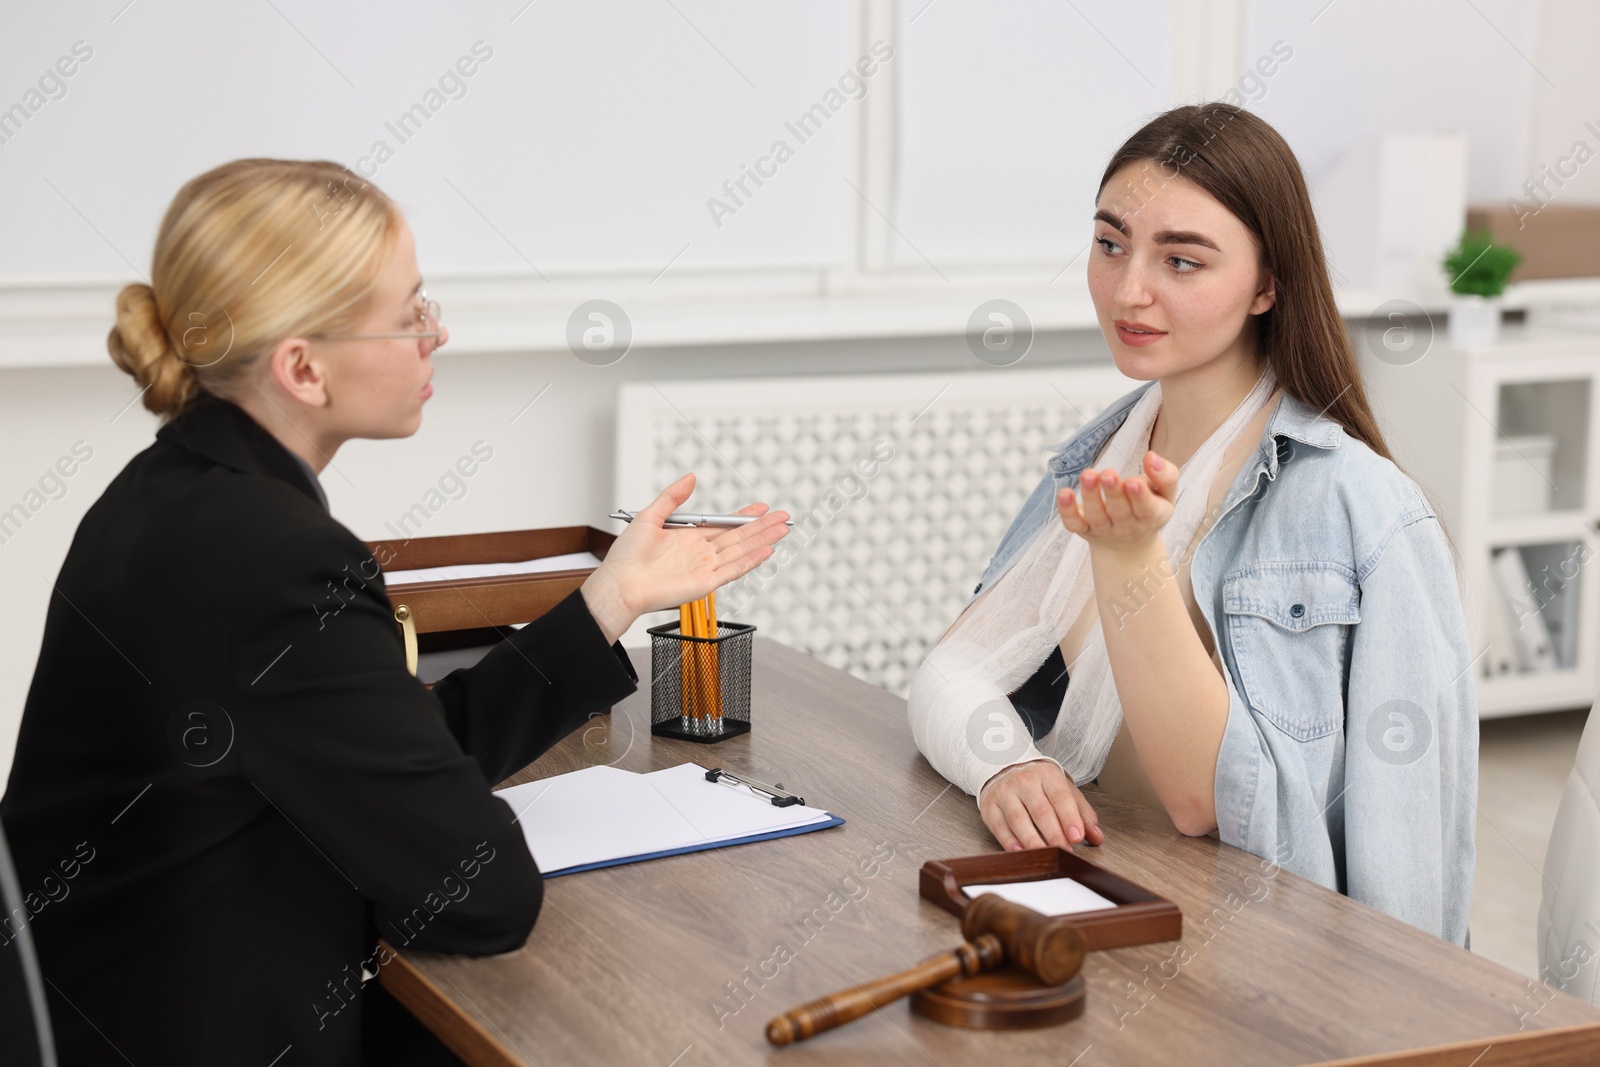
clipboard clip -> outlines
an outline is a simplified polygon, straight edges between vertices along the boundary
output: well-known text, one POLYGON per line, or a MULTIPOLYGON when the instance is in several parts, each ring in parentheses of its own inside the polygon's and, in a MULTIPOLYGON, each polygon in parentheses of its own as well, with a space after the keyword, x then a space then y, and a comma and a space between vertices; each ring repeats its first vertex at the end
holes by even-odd
POLYGON ((774 786, 765 784, 736 773, 719 769, 711 769, 706 772, 705 777, 708 782, 718 782, 724 780, 743 785, 755 792, 766 795, 774 806, 804 805, 804 798, 784 790, 781 783, 774 786))

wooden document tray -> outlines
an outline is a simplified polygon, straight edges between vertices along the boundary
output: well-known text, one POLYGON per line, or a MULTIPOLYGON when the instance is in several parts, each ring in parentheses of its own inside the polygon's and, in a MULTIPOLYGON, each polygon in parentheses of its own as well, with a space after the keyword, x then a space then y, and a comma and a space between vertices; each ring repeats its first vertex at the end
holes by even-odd
MULTIPOLYGON (((527 623, 545 613, 581 585, 593 567, 536 573, 421 582, 386 587, 392 607, 407 606, 421 652, 443 651, 494 643, 508 634, 510 625, 527 623)), ((517 562, 586 551, 603 560, 617 536, 586 525, 366 542, 384 572, 457 565, 517 562)))
POLYGON ((961 887, 971 884, 994 884, 1068 877, 1118 904, 1117 908, 1081 913, 1070 918, 1080 930, 1090 951, 1181 939, 1182 917, 1179 908, 1172 902, 1061 848, 1046 847, 926 862, 920 870, 919 895, 960 918, 969 899, 961 887))

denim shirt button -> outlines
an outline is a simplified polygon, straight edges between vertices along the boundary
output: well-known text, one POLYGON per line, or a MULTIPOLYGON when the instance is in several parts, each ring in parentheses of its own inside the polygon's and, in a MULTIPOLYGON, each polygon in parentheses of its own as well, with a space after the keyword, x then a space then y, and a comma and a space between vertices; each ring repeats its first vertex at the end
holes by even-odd
POLYGON ((1298 618, 1303 616, 1305 611, 1304 605, 1300 603, 1297 603, 1291 606, 1290 612, 1292 616, 1298 618))

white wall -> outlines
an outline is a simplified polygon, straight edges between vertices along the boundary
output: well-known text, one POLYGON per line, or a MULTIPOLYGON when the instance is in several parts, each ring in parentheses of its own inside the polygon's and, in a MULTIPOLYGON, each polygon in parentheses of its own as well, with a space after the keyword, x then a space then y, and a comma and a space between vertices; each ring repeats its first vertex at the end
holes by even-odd
POLYGON ((0 198, 32 205, 0 246, 0 274, 143 270, 164 207, 181 182, 220 162, 247 155, 329 158, 359 169, 406 206, 436 270, 498 267, 663 266, 687 245, 683 265, 839 259, 844 126, 831 121, 730 225, 714 227, 704 202, 834 81, 846 61, 845 0, 809 0, 805 5, 752 5, 723 0, 581 4, 507 2, 446 5, 419 2, 327 4, 309 0, 217 4, 199 0, 144 1, 116 14, 126 0, 92 4, 29 4, 10 10, 0 48, 0 107, 9 107, 77 41, 92 55, 65 81, 66 95, 44 104, 0 149, 0 198), (437 108, 404 142, 388 128, 418 102, 437 108), (394 152, 381 166, 371 149, 381 140, 394 152))
MULTIPOLYGON (((1543 0, 1537 22, 1537 47, 1530 57, 1537 68, 1530 82, 1533 101, 1527 162, 1519 180, 1539 180, 1554 172, 1558 180, 1545 182, 1550 202, 1578 204, 1600 203, 1600 63, 1596 63, 1596 45, 1600 40, 1600 7, 1589 0, 1543 0), (1586 155, 1588 160, 1580 165, 1577 158, 1586 155)), ((1526 195, 1513 191, 1506 194, 1527 201, 1526 195)))
POLYGON ((1536 54, 1539 4, 1521 0, 1475 0, 1471 5, 1449 0, 1335 0, 1250 3, 1244 25, 1243 66, 1252 63, 1282 39, 1295 53, 1270 79, 1263 79, 1252 109, 1273 124, 1294 148, 1314 185, 1356 141, 1375 134, 1443 130, 1465 133, 1468 143, 1468 202, 1498 201, 1519 187, 1525 176, 1536 54))

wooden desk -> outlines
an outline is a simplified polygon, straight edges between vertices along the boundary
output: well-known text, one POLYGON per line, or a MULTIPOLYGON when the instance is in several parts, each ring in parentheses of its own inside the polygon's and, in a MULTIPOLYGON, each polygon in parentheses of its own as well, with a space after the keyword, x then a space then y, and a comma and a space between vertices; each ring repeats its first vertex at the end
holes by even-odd
POLYGON ((799 1045, 774 1050, 762 1036, 769 1017, 821 994, 901 968, 960 941, 956 918, 917 896, 921 863, 995 848, 972 799, 931 771, 910 740, 904 701, 777 643, 757 638, 751 734, 711 746, 651 738, 645 656, 639 691, 516 777, 519 782, 604 763, 643 772, 692 761, 783 784, 848 820, 845 826, 777 841, 713 850, 551 879, 534 933, 521 951, 483 960, 407 951, 382 969, 386 986, 471 1064, 569 1063, 638 1065, 972 1063, 1285 1065, 1374 1056, 1355 1062, 1459 1067, 1600 1062, 1600 1011, 1214 840, 1183 838, 1159 813, 1091 791, 1107 840, 1085 856, 1175 901, 1185 914, 1183 941, 1092 953, 1085 967, 1089 998, 1082 1018, 1054 1028, 1008 1033, 965 1031, 914 1017, 903 1002, 799 1045))

